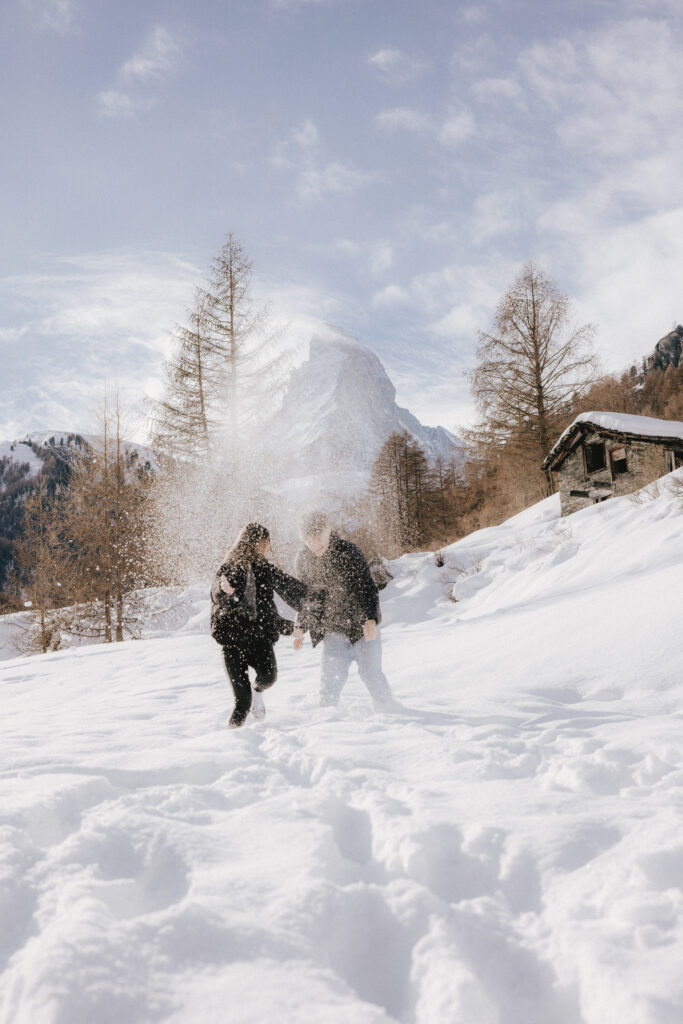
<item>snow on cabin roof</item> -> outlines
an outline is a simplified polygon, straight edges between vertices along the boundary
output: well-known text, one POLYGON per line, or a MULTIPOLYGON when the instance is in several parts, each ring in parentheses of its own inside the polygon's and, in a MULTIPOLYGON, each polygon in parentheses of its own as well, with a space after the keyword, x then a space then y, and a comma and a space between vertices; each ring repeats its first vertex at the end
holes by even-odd
POLYGON ((562 434, 544 461, 543 468, 555 468, 569 448, 572 437, 581 425, 589 425, 605 432, 627 436, 659 440, 677 439, 683 441, 683 422, 653 418, 630 414, 599 411, 592 411, 579 414, 562 434))
POLYGON ((683 439, 683 422, 670 420, 666 420, 630 414, 606 412, 589 412, 578 415, 569 430, 576 424, 583 422, 611 431, 640 436, 662 438, 674 438, 683 439))

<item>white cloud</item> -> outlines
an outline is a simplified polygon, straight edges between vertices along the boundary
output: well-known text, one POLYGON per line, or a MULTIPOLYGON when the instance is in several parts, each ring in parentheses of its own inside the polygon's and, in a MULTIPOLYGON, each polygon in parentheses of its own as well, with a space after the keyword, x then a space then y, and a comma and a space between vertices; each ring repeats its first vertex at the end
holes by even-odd
POLYGON ((300 167, 302 163, 314 161, 321 145, 320 133, 316 125, 309 119, 305 119, 299 126, 292 131, 288 137, 276 146, 272 160, 273 165, 282 168, 295 168, 300 167))
POLYGON ((39 30, 52 31, 62 34, 70 32, 75 26, 77 11, 75 0, 22 0, 22 5, 31 19, 35 28, 39 30))
POLYGON ((374 175, 364 172, 345 161, 327 159, 323 153, 322 141, 316 125, 307 119, 276 147, 272 162, 276 168, 292 170, 296 176, 296 193, 300 202, 306 205, 319 202, 328 195, 350 193, 366 186, 375 180, 374 175))
POLYGON ((393 246, 388 243, 379 243, 372 248, 369 262, 371 271, 375 276, 379 276, 390 270, 394 263, 394 251, 393 246))
POLYGON ((409 316, 410 320, 420 324, 420 333, 432 339, 425 351, 437 352, 442 360, 448 352, 456 354, 459 361, 467 361, 473 352, 478 330, 488 327, 496 303, 519 269, 519 264, 514 260, 503 258, 497 252, 489 252, 480 261, 471 256, 467 263, 449 263, 435 270, 415 275, 412 279, 401 284, 394 282, 373 294, 372 303, 376 309, 402 316, 409 316))
POLYGON ((576 45, 568 39, 562 39, 550 44, 536 44, 520 54, 518 63, 525 85, 530 88, 535 96, 554 108, 558 108, 568 97, 568 89, 575 93, 577 89, 581 90, 585 85, 576 45))
POLYGON ((202 272, 187 261, 166 253, 126 251, 84 255, 50 262, 44 270, 0 280, 0 297, 9 329, 0 333, 0 349, 3 359, 3 391, 0 400, 0 436, 9 436, 48 426, 87 428, 89 413, 106 386, 119 386, 124 399, 131 401, 142 411, 142 382, 161 377, 173 326, 184 317, 202 272))
POLYGON ((596 224, 583 249, 577 279, 579 287, 578 305, 581 319, 595 321, 599 328, 598 342, 609 367, 621 370, 652 350, 656 341, 670 329, 673 322, 683 323, 683 300, 680 287, 680 269, 683 265, 683 204, 676 208, 621 225, 605 232, 596 224), (672 279, 672 268, 679 268, 677 279, 672 279))
POLYGON ((486 68, 496 63, 497 49, 496 44, 490 34, 479 35, 476 39, 469 39, 454 51, 451 61, 451 67, 454 72, 462 71, 468 74, 480 73, 486 68))
POLYGON ((347 238, 340 238, 334 244, 334 251, 349 257, 357 257, 361 251, 360 245, 356 242, 347 238))
POLYGON ((403 230, 411 237, 420 239, 434 245, 440 245, 452 238, 456 230, 454 223, 449 219, 437 216, 423 205, 419 204, 413 206, 408 210, 401 223, 403 230))
POLYGON ((168 74, 174 70, 181 55, 180 48, 167 29, 162 26, 157 26, 152 31, 143 44, 122 66, 119 72, 120 79, 124 84, 133 85, 162 77, 168 74))
POLYGON ((530 48, 519 57, 520 83, 526 88, 527 102, 550 111, 558 141, 571 158, 575 178, 591 187, 598 185, 646 202, 666 201, 663 184, 673 185, 671 175, 666 174, 666 166, 679 166, 683 157, 683 142, 672 126, 683 121, 683 66, 678 58, 679 45, 669 26, 662 21, 640 18, 613 23, 597 32, 530 48), (658 185, 653 171, 658 162, 666 177, 658 185))
POLYGON ((476 134, 477 127, 474 115, 465 108, 450 112, 443 120, 411 107, 400 107, 382 111, 376 115, 373 122, 376 128, 387 133, 405 132, 416 135, 428 135, 444 146, 457 146, 476 134))
POLYGON ((393 308, 399 306, 412 305, 413 301, 409 291, 400 285, 394 284, 390 284, 373 295, 372 302, 373 306, 380 308, 393 308))
POLYGON ((297 184, 297 195, 303 203, 317 202, 327 195, 353 192, 364 187, 373 180, 372 176, 349 165, 338 161, 333 161, 323 165, 305 168, 300 171, 297 184))
POLYGON ((497 103, 501 100, 509 100, 516 103, 522 102, 524 94, 520 84, 513 78, 497 78, 493 77, 483 79, 473 84, 470 91, 478 101, 497 103))
POLYGON ((162 26, 156 26, 148 35, 140 47, 122 64, 117 73, 115 88, 100 92, 97 97, 98 106, 101 114, 110 117, 129 117, 143 110, 151 109, 156 99, 149 93, 149 87, 169 76, 175 71, 182 56, 181 47, 168 30, 162 26))
POLYGON ((376 115, 374 122, 377 127, 388 132, 406 131, 416 133, 421 133, 433 130, 433 119, 423 112, 410 107, 401 107, 383 111, 376 115))
POLYGON ((442 126, 439 133, 439 141, 445 146, 457 146, 474 135, 476 131, 476 122, 472 113, 469 110, 464 109, 450 114, 442 126))
MULTIPOLYGON (((683 320, 680 284, 683 261, 683 212, 681 208, 680 168, 683 164, 683 137, 672 127, 683 122, 683 68, 678 55, 678 40, 671 24, 655 18, 613 17, 594 30, 579 30, 567 37, 528 47, 519 56, 515 73, 502 79, 484 79, 470 88, 479 101, 510 99, 514 105, 501 105, 497 127, 490 107, 477 116, 491 139, 496 131, 506 165, 497 188, 490 182, 475 201, 466 229, 473 240, 499 237, 504 232, 515 232, 529 247, 519 258, 536 257, 577 302, 578 321, 598 323, 597 344, 607 368, 617 370, 648 352, 673 321, 683 320), (514 192, 509 188, 508 167, 519 176, 514 192)), ((442 330, 460 329, 468 317, 462 302, 454 302, 451 310, 433 322, 442 330)), ((512 266, 500 294, 518 269, 512 266)))
POLYGON ((472 262, 466 268, 459 264, 448 264, 437 270, 419 275, 412 282, 411 291, 431 322, 431 330, 442 335, 473 334, 478 327, 486 326, 492 309, 499 298, 502 290, 508 283, 507 278, 511 275, 510 264, 493 254, 480 263, 472 262))
POLYGON ((385 82, 394 85, 404 84, 417 78, 425 71, 426 64, 418 59, 411 57, 398 48, 387 47, 379 50, 367 58, 367 62, 385 82))
POLYGON ((563 39, 547 45, 534 45, 519 57, 520 81, 531 99, 546 105, 556 116, 556 133, 563 144, 576 149, 577 157, 635 158, 669 144, 676 133, 670 129, 683 115, 683 67, 678 59, 679 45, 669 24, 655 19, 637 18, 612 23, 593 34, 583 33, 572 39, 563 39))
POLYGON ((299 129, 294 132, 292 138, 294 143, 303 149, 311 149, 317 147, 320 142, 319 132, 315 124, 307 118, 302 124, 299 129))
POLYGON ((527 205, 524 201, 526 197, 518 190, 502 189, 495 191, 480 194, 475 200, 473 207, 473 215, 470 226, 471 235, 479 242, 510 232, 520 227, 520 222, 523 217, 528 216, 527 205))
POLYGON ((97 98, 99 110, 102 115, 115 118, 132 117, 137 113, 149 108, 153 105, 150 100, 113 89, 99 93, 97 98))
POLYGON ((487 8, 482 4, 474 4, 460 8, 459 13, 463 20, 468 24, 478 24, 487 20, 488 16, 487 8))

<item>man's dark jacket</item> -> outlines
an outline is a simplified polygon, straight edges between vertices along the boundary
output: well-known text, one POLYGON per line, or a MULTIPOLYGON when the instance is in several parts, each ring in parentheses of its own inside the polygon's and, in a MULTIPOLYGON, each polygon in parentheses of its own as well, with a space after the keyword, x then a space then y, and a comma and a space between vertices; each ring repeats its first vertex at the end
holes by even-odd
POLYGON ((274 600, 274 591, 294 609, 299 610, 307 593, 307 587, 298 580, 290 576, 262 557, 258 557, 250 562, 255 586, 252 596, 247 592, 248 574, 246 565, 225 563, 217 571, 211 589, 211 634, 216 641, 223 645, 243 644, 251 640, 275 643, 280 635, 292 632, 293 623, 279 616, 274 600), (235 595, 227 596, 220 587, 220 577, 224 575, 235 590, 235 595), (255 600, 252 606, 249 601, 250 596, 255 600))
POLYGON ((312 589, 318 591, 313 600, 305 601, 298 617, 298 624, 304 629, 310 631, 311 639, 314 646, 329 633, 342 633, 354 644, 362 638, 364 621, 371 619, 378 624, 381 620, 378 590, 373 580, 365 557, 357 546, 332 533, 327 551, 319 558, 307 548, 302 549, 297 557, 296 570, 298 577, 312 589))

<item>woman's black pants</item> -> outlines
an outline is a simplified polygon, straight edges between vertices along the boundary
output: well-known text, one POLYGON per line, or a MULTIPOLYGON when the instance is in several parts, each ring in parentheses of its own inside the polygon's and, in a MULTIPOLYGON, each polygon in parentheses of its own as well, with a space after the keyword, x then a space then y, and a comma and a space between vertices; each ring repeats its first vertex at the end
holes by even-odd
POLYGON ((254 687, 257 691, 263 691, 273 685, 277 677, 277 667, 273 643, 265 639, 250 638, 242 641, 236 641, 228 645, 223 645, 224 662, 235 696, 235 709, 232 717, 244 720, 248 714, 251 707, 252 693, 248 672, 250 666, 257 672, 254 687))

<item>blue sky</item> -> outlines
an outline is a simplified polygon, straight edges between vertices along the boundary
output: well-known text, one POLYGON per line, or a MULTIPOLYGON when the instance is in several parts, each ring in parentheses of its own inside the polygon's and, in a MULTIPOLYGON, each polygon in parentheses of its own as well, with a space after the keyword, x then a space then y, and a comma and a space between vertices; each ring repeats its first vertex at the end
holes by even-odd
POLYGON ((39 426, 82 426, 106 379, 136 405, 160 380, 170 329, 183 315, 227 231, 233 230, 255 262, 255 289, 296 342, 318 317, 333 322, 375 348, 397 386, 399 399, 426 422, 454 427, 473 417, 463 371, 472 364, 477 330, 489 326, 496 301, 527 259, 538 260, 575 301, 577 322, 597 323, 597 346, 606 369, 622 369, 683 318, 683 137, 683 65, 680 60, 683 5, 677 0, 458 3, 438 0, 5 0, 0 17, 3 158, 0 164, 2 232, 0 259, 0 437, 14 436, 39 426))

